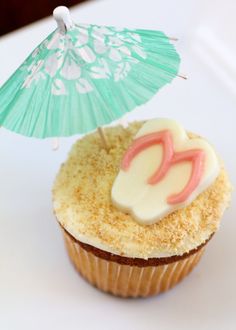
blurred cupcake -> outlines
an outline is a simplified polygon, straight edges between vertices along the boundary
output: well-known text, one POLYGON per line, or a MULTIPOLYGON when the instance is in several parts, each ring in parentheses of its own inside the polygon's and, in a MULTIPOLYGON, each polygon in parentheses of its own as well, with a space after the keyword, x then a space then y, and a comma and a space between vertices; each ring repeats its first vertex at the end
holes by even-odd
POLYGON ((77 270, 92 284, 106 292, 125 297, 150 296, 167 290, 179 282, 191 271, 201 258, 207 244, 219 227, 221 217, 230 200, 231 186, 223 165, 218 159, 212 147, 203 139, 194 134, 188 133, 175 121, 164 119, 157 119, 141 123, 132 123, 125 129, 119 126, 107 128, 106 133, 110 146, 109 152, 102 149, 97 133, 87 135, 74 145, 67 160, 58 173, 53 189, 53 202, 55 214, 63 232, 68 253, 77 270))

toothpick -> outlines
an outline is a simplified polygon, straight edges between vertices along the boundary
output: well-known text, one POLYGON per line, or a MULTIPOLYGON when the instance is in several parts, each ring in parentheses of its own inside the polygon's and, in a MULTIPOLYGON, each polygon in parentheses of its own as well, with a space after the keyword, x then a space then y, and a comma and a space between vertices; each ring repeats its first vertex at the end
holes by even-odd
POLYGON ((57 138, 53 138, 52 141, 52 150, 54 151, 58 150, 59 146, 59 139, 57 138))
POLYGON ((126 117, 128 116, 124 115, 119 119, 119 124, 124 128, 126 128, 128 125, 128 123, 126 119, 126 117))
POLYGON ((177 76, 183 79, 187 80, 187 76, 186 76, 182 74, 178 74, 177 76))
MULTIPOLYGON (((180 75, 176 75, 179 77, 186 80, 187 78, 188 77, 182 74, 178 74, 180 75)), ((178 41, 178 38, 174 37, 168 37, 168 39, 174 41, 178 41)))
POLYGON ((168 39, 174 41, 178 41, 179 39, 175 37, 168 37, 168 39))
POLYGON ((97 130, 99 135, 101 139, 102 144, 104 149, 107 151, 109 150, 108 143, 104 130, 102 127, 98 127, 97 130))

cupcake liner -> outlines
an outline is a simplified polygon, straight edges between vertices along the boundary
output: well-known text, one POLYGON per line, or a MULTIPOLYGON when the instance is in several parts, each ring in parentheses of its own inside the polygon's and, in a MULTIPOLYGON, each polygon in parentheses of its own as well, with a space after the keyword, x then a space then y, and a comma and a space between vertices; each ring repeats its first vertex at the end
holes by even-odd
POLYGON ((137 266, 119 264, 119 263, 103 259, 86 250, 63 229, 63 233, 67 250, 72 262, 81 275, 89 282, 104 292, 108 292, 118 296, 127 297, 145 297, 153 295, 156 295, 169 289, 182 280, 185 276, 189 274, 199 261, 205 249, 205 246, 183 259, 170 263, 162 265, 141 267, 137 266))

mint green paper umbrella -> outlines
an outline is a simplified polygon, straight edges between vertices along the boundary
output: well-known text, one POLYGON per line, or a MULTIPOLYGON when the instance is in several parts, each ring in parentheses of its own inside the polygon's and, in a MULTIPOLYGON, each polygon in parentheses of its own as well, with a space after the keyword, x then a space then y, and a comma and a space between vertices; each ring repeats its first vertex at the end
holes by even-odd
POLYGON ((169 39, 163 32, 149 30, 108 27, 88 24, 76 24, 71 21, 69 10, 65 7, 59 7, 54 10, 54 15, 59 27, 47 37, 32 53, 0 89, 0 125, 8 129, 26 136, 41 138, 65 136, 88 132, 98 127, 109 123, 119 118, 139 105, 143 104, 147 101, 164 85, 171 82, 178 72, 180 59, 169 39))

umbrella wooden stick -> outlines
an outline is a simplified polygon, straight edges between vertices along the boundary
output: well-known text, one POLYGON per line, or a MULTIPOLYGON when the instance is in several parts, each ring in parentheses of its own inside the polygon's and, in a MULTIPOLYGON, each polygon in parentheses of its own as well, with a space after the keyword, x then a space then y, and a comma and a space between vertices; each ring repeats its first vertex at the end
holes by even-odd
MULTIPOLYGON (((168 36, 168 39, 172 41, 178 41, 178 38, 174 37, 172 37, 168 36)), ((188 77, 182 74, 178 74, 177 76, 181 78, 186 80, 187 78, 188 77)))
MULTIPOLYGON (((172 41, 178 41, 178 38, 174 37, 168 36, 168 39, 172 41)), ((179 77, 186 80, 188 78, 184 75, 182 74, 178 74, 180 75, 176 75, 179 77)))
POLYGON ((59 149, 59 139, 57 138, 53 138, 52 141, 52 149, 55 151, 59 149))
POLYGON ((103 128, 102 127, 98 127, 97 130, 98 133, 101 139, 102 144, 104 149, 107 151, 109 150, 109 148, 108 141, 103 128))
POLYGON ((186 81, 187 78, 188 77, 182 74, 181 74, 176 75, 180 78, 185 79, 186 81))
POLYGON ((174 37, 172 37, 168 36, 168 39, 172 41, 178 41, 178 38, 174 37))

